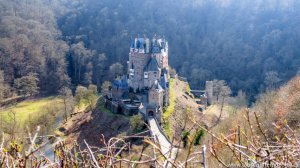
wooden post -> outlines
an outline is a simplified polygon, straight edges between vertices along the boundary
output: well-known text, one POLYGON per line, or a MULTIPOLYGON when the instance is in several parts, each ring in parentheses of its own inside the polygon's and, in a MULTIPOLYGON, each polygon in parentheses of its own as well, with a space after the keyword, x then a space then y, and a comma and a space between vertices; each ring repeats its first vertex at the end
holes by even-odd
POLYGON ((209 168, 207 166, 206 159, 205 154, 206 156, 206 147, 204 144, 202 147, 202 154, 203 164, 204 168, 209 168))
MULTIPOLYGON (((241 145, 241 141, 240 132, 240 126, 238 126, 238 145, 241 145)), ((240 154, 239 153, 240 161, 242 159, 241 152, 239 152, 240 154)))
POLYGON ((56 154, 55 150, 57 149, 56 144, 53 151, 53 162, 57 161, 56 160, 56 154))

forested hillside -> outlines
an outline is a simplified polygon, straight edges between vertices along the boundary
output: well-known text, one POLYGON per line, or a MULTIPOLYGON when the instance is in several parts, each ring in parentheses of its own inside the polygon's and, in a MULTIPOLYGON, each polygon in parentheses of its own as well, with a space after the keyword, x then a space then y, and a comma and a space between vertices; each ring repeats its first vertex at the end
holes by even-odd
POLYGON ((169 163, 174 167, 229 167, 250 167, 254 165, 290 167, 300 163, 299 151, 300 103, 300 0, 294 0, 0 0, 0 165, 19 167, 100 167, 168 167, 169 163), (167 42, 155 39, 150 43, 146 40, 139 40, 137 44, 140 54, 133 50, 128 60, 131 39, 144 36, 153 37, 165 36, 167 42), (148 63, 136 56, 144 56, 141 44, 148 44, 154 49, 149 53, 158 55, 148 63), (127 62, 131 65, 130 72, 132 77, 127 82, 119 76, 127 73, 127 62), (165 64, 168 60, 170 66, 169 73, 165 64), (208 87, 202 91, 207 80, 208 87))
POLYGON ((178 71, 181 76, 187 76, 193 89, 203 87, 205 80, 216 79, 223 79, 227 81, 235 93, 241 89, 245 91, 252 96, 272 85, 277 85, 286 81, 296 74, 300 65, 299 37, 300 24, 299 19, 299 2, 295 0, 284 1, 276 0, 263 1, 257 0, 246 0, 242 1, 232 0, 183 0, 167 0, 163 1, 155 0, 148 0, 144 1, 132 0, 113 1, 107 0, 86 0, 72 2, 68 4, 70 11, 59 19, 59 26, 69 43, 76 43, 83 41, 87 48, 95 50, 99 53, 105 53, 110 65, 117 61, 126 65, 129 43, 131 37, 147 35, 151 36, 155 33, 166 36, 169 41, 170 51, 170 64, 178 71))
POLYGON ((246 0, 242 1, 234 0, 148 0, 144 1, 132 0, 113 1, 109 0, 79 0, 75 1, 67 0, 51 0, 47 1, 25 0, 15 1, 1 0, 0 5, 0 93, 0 97, 10 97, 12 89, 19 94, 50 93, 56 93, 61 87, 66 85, 70 86, 96 84, 99 88, 104 80, 112 79, 115 75, 124 73, 128 56, 130 39, 139 36, 165 35, 170 47, 169 60, 172 67, 176 69, 179 74, 188 78, 192 88, 203 88, 205 80, 219 79, 227 81, 235 95, 238 90, 244 90, 253 101, 254 96, 268 88, 278 87, 296 74, 300 66, 300 50, 298 46, 300 39, 299 1, 293 0, 246 0))
POLYGON ((14 91, 21 95, 34 94, 40 91, 42 93, 57 93, 62 86, 68 85, 70 81, 66 71, 66 62, 65 57, 66 53, 69 49, 68 45, 60 38, 61 36, 56 26, 56 20, 52 8, 54 4, 37 1, 28 0, 24 1, 15 1, 1 0, 0 3, 0 100, 4 97, 11 97, 14 91))

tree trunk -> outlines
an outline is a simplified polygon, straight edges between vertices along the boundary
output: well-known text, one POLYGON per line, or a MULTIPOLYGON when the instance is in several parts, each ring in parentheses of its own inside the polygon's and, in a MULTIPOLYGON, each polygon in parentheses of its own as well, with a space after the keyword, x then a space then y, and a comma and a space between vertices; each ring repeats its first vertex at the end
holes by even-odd
POLYGON ((65 117, 66 123, 68 119, 67 114, 67 107, 66 98, 64 98, 64 107, 65 113, 65 117))
POLYGON ((225 97, 222 97, 222 101, 220 114, 218 118, 218 122, 219 122, 222 116, 224 104, 224 101, 225 97))

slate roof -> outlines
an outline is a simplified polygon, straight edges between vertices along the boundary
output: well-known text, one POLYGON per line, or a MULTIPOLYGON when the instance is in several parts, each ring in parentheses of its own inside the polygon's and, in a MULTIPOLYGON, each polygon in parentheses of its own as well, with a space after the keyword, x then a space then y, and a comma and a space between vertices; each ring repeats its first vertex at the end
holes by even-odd
POLYGON ((160 80, 160 84, 161 86, 165 91, 168 87, 168 80, 166 75, 163 75, 160 80))
POLYGON ((135 42, 136 41, 132 40, 131 39, 130 48, 134 48, 135 46, 135 42))
POLYGON ((160 69, 158 64, 156 58, 152 57, 151 58, 149 62, 145 68, 146 71, 159 71, 160 69))
POLYGON ((136 38, 131 40, 130 47, 133 49, 139 49, 144 50, 142 49, 147 49, 147 53, 161 53, 161 50, 164 49, 164 51, 167 47, 168 42, 164 39, 166 38, 160 38, 154 37, 150 42, 150 39, 145 37, 143 38, 136 38))
POLYGON ((112 84, 112 87, 118 89, 128 89, 128 84, 127 79, 124 75, 123 77, 119 78, 121 77, 115 79, 112 84))
POLYGON ((164 90, 161 86, 157 80, 156 80, 153 85, 152 84, 151 90, 155 89, 155 91, 160 92, 164 91, 164 90))
POLYGON ((168 74, 168 70, 165 68, 162 69, 162 74, 168 74))
POLYGON ((143 49, 144 48, 145 40, 144 38, 139 38, 138 37, 137 42, 136 46, 137 44, 136 48, 139 49, 143 49))

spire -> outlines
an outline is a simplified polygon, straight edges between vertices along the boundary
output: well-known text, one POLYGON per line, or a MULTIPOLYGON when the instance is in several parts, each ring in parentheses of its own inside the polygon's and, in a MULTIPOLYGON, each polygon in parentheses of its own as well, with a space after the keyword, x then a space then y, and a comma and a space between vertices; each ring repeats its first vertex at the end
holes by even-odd
POLYGON ((134 49, 135 43, 135 42, 131 36, 130 49, 134 49))
POLYGON ((152 39, 152 45, 154 45, 155 44, 157 39, 156 35, 155 33, 152 39))
POLYGON ((134 48, 137 49, 137 38, 135 38, 134 43, 134 48))
POLYGON ((156 79, 150 89, 153 90, 155 90, 157 92, 163 92, 164 91, 163 88, 162 88, 157 80, 156 79))
POLYGON ((145 49, 145 53, 149 53, 150 51, 150 40, 147 38, 145 38, 145 45, 146 45, 145 49))

